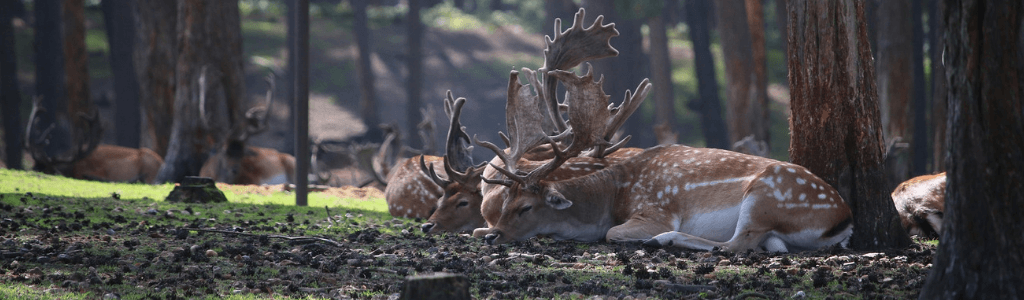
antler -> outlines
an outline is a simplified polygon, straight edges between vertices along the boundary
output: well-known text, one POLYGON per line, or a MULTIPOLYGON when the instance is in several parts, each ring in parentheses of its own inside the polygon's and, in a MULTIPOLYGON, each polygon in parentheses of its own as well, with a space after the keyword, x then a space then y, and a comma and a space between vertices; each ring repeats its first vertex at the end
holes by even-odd
POLYGON ((245 113, 246 123, 245 131, 244 131, 239 139, 244 141, 250 136, 260 133, 268 129, 268 114, 273 100, 272 96, 276 87, 274 74, 270 73, 266 79, 269 85, 266 95, 265 105, 251 108, 245 113))
POLYGON ((614 23, 603 24, 604 15, 599 15, 590 27, 582 28, 585 14, 585 10, 581 7, 575 15, 572 26, 565 31, 561 31, 561 19, 556 17, 554 27, 554 39, 546 35, 545 64, 539 71, 544 77, 544 86, 533 83, 536 88, 544 93, 538 93, 542 102, 547 103, 547 109, 558 132, 563 132, 567 129, 566 122, 559 112, 559 102, 556 96, 557 80, 545 74, 550 71, 557 70, 568 70, 585 61, 608 57, 617 56, 618 52, 610 43, 611 38, 620 35, 614 27, 614 23))
POLYGON ((544 115, 538 113, 534 110, 537 106, 538 97, 533 95, 518 82, 518 71, 511 71, 509 80, 506 110, 506 124, 509 134, 498 133, 511 149, 507 154, 501 149, 492 143, 478 140, 474 137, 475 143, 492 150, 514 173, 516 162, 531 149, 542 144, 548 138, 543 129, 544 115))
POLYGON ((430 105, 425 108, 421 107, 420 110, 422 117, 422 121, 417 124, 418 132, 423 144, 423 148, 421 152, 424 154, 431 154, 435 152, 435 147, 436 126, 434 118, 435 110, 433 105, 430 105))

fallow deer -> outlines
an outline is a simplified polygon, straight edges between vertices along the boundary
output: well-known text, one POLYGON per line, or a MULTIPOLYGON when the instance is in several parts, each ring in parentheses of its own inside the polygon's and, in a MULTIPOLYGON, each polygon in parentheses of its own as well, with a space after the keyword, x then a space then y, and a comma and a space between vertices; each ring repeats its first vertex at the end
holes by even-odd
POLYGON ((896 208, 901 218, 902 224, 909 234, 923 236, 941 236, 946 188, 946 172, 937 174, 917 176, 901 183, 891 194, 896 208))
POLYGON ((619 107, 608 106, 608 98, 590 73, 580 77, 570 72, 555 70, 547 73, 566 85, 570 129, 571 141, 563 151, 539 126, 527 123, 511 124, 508 130, 519 138, 511 140, 513 148, 545 141, 552 146, 555 157, 542 166, 524 174, 492 144, 478 142, 502 157, 506 167, 498 169, 508 180, 487 181, 504 185, 510 189, 497 223, 489 229, 475 231, 473 236, 483 236, 486 242, 493 244, 525 239, 538 235, 547 235, 557 239, 588 241, 644 241, 649 244, 707 250, 717 247, 731 251, 758 249, 780 252, 818 248, 846 241, 852 232, 851 212, 836 190, 801 166, 724 150, 693 148, 681 145, 659 146, 647 150, 623 162, 585 176, 561 181, 548 181, 543 179, 561 165, 587 148, 611 144, 605 139, 608 126, 624 121, 647 95, 651 86, 645 79, 632 96, 629 91, 619 107))
MULTIPOLYGON (((295 183, 295 159, 292 155, 268 148, 256 147, 248 145, 248 138, 264 131, 268 128, 268 114, 272 103, 275 84, 272 74, 267 80, 270 85, 266 95, 265 105, 261 107, 254 107, 245 112, 246 124, 242 126, 237 126, 232 129, 224 145, 219 148, 217 152, 207 159, 200 170, 200 176, 211 178, 216 181, 232 184, 246 184, 265 185, 295 183)), ((205 105, 206 81, 205 67, 199 78, 200 100, 202 123, 206 125, 206 117, 202 109, 205 105)))
POLYGON ((102 134, 102 129, 95 109, 90 115, 78 114, 79 119, 85 122, 75 131, 82 134, 76 134, 75 141, 74 153, 68 157, 50 157, 41 147, 48 142, 53 125, 42 132, 40 137, 33 139, 33 130, 39 112, 44 110, 39 104, 39 98, 35 98, 28 122, 26 127, 25 148, 31 155, 35 162, 35 169, 45 173, 65 175, 74 178, 110 182, 140 182, 153 184, 158 170, 163 163, 163 159, 155 152, 147 148, 131 148, 114 145, 98 144, 102 134))

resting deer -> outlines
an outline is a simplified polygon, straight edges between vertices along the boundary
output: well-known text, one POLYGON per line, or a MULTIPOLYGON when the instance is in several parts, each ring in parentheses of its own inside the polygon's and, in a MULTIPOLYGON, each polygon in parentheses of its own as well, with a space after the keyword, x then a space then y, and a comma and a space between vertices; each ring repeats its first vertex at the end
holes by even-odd
POLYGON ((910 235, 931 236, 941 236, 946 188, 946 172, 937 174, 914 177, 902 183, 893 191, 891 195, 902 222, 903 226, 910 235))
POLYGON ((33 132, 38 114, 43 108, 39 106, 40 98, 35 98, 26 129, 25 142, 25 148, 35 160, 35 169, 44 173, 65 175, 74 178, 110 182, 141 182, 153 184, 158 170, 163 163, 163 159, 155 152, 147 148, 131 148, 113 145, 99 144, 102 133, 102 129, 99 123, 98 113, 94 110, 90 115, 78 114, 79 118, 84 121, 84 126, 79 126, 75 140, 74 153, 67 157, 52 157, 46 153, 43 147, 48 141, 53 125, 42 132, 40 137, 33 140, 33 132))
MULTIPOLYGON (((473 232, 493 244, 525 239, 538 235, 547 235, 557 239, 588 241, 645 241, 649 244, 707 250, 717 247, 732 251, 759 249, 780 252, 818 248, 846 241, 852 232, 851 212, 836 190, 801 166, 724 150, 695 148, 677 145, 650 148, 623 162, 585 176, 559 181, 544 180, 552 171, 589 148, 601 148, 611 144, 609 129, 625 121, 649 92, 650 84, 645 80, 637 87, 635 95, 628 92, 621 106, 609 106, 600 81, 594 82, 589 70, 582 78, 570 72, 557 70, 546 73, 562 82, 566 88, 570 130, 555 137, 549 136, 537 125, 526 123, 509 124, 511 148, 517 149, 544 142, 551 145, 555 158, 525 174, 493 144, 477 141, 501 157, 506 167, 496 169, 509 179, 488 182, 505 185, 510 191, 504 202, 498 222, 491 228, 473 232), (553 139, 571 135, 571 140, 563 150, 553 139)), ((508 105, 523 113, 530 113, 524 97, 510 97, 508 105)))
MULTIPOLYGON (((267 185, 291 183, 295 183, 295 159, 292 155, 268 148, 256 147, 248 145, 248 137, 264 132, 269 126, 267 116, 269 112, 275 85, 272 75, 268 80, 270 87, 267 92, 264 106, 251 108, 245 114, 246 122, 245 126, 237 126, 232 129, 224 145, 213 155, 206 160, 200 171, 200 177, 208 177, 218 182, 233 184, 244 184, 267 185)), ((200 94, 200 108, 205 107, 206 75, 205 67, 199 78, 200 94)), ((206 117, 201 109, 202 124, 206 124, 206 117)))

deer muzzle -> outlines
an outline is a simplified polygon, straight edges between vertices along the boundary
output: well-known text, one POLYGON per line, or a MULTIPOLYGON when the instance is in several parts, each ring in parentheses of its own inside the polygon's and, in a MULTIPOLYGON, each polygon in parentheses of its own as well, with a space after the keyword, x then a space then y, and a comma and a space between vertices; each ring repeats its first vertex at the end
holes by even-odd
POLYGON ((422 232, 426 233, 430 233, 430 232, 435 226, 435 224, 433 223, 425 223, 421 225, 421 228, 422 232))
POLYGON ((496 231, 484 236, 484 238, 485 242, 489 245, 494 245, 497 240, 501 237, 501 233, 496 231))

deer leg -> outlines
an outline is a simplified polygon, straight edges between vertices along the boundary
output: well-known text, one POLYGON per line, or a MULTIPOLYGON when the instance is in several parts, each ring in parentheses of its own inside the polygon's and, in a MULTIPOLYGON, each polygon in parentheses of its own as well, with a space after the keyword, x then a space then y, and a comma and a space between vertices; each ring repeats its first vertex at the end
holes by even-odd
POLYGON ((606 235, 606 240, 612 242, 646 241, 652 237, 672 230, 672 227, 665 224, 637 218, 633 218, 623 224, 610 228, 606 235))

